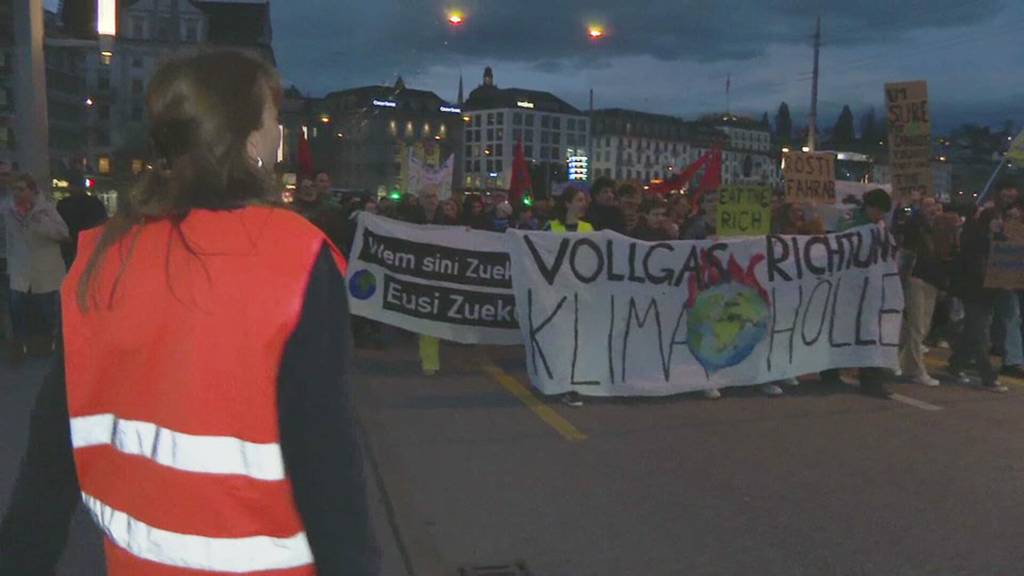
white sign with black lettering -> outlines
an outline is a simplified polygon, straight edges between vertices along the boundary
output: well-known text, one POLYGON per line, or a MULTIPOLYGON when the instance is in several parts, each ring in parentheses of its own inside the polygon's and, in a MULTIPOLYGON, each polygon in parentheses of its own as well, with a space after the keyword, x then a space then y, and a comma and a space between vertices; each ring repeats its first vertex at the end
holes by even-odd
POLYGON ((640 242, 608 231, 590 234, 552 234, 510 231, 507 236, 528 372, 535 387, 548 395, 572 391, 597 396, 658 396, 710 388, 750 385, 841 367, 896 367, 904 297, 897 269, 898 254, 895 241, 884 227, 864 226, 843 233, 813 236, 771 236, 715 241, 640 242))

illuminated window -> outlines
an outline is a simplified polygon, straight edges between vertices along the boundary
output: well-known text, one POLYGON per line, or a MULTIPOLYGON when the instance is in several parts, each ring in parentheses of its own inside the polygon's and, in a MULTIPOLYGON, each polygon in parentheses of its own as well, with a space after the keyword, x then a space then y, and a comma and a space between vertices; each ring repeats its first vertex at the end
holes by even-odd
POLYGON ((412 121, 408 121, 406 122, 405 131, 405 137, 412 137, 414 134, 414 127, 412 121))
POLYGON ((110 174, 110 158, 106 156, 99 156, 97 164, 98 174, 110 174))

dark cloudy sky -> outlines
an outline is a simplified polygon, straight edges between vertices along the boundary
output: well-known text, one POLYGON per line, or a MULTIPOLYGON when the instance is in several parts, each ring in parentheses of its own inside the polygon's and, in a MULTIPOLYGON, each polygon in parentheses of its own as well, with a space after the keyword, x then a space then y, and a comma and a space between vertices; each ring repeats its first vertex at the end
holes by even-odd
POLYGON ((479 84, 483 66, 492 65, 498 85, 548 90, 585 109, 588 89, 594 87, 597 107, 626 107, 689 117, 725 108, 725 76, 732 74, 732 110, 755 114, 775 110, 781 100, 788 101, 796 113, 804 114, 810 99, 811 42, 816 14, 823 16, 822 80, 819 93, 824 124, 830 126, 843 103, 858 111, 881 104, 884 81, 928 79, 936 124, 946 127, 966 120, 1000 125, 1004 119, 1024 120, 1024 44, 1024 0, 452 0, 277 0, 272 6, 276 53, 285 79, 314 95, 358 85, 390 83, 400 74, 409 86, 433 90, 443 97, 454 99, 460 70, 464 73, 467 91, 479 84), (454 33, 444 20, 447 7, 459 7, 466 13, 466 23, 454 33), (588 22, 604 23, 609 36, 595 45, 584 36, 588 22))

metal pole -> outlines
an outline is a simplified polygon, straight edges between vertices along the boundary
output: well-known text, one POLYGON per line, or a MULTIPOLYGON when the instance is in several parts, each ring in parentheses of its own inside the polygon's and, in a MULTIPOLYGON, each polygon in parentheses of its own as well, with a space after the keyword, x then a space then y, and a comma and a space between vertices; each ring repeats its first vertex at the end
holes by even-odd
POLYGON ((594 114, 594 92, 592 87, 589 93, 589 106, 587 140, 587 181, 592 183, 593 179, 592 175, 594 163, 593 154, 594 114))
POLYGON ((1005 164, 1007 160, 1006 156, 1004 156, 988 180, 983 190, 979 195, 977 202, 977 205, 981 205, 985 200, 997 176, 1005 164))
POLYGON ((811 152, 815 151, 817 142, 817 115, 818 93, 819 71, 819 58, 821 43, 821 17, 819 16, 817 20, 816 32, 814 38, 814 53, 813 76, 812 89, 811 108, 809 116, 808 139, 807 145, 811 152))
POLYGON ((49 192, 51 187, 48 133, 47 97, 44 52, 44 14, 42 0, 14 0, 15 101, 16 111, 14 122, 16 150, 15 155, 20 169, 33 175, 42 190, 49 192))

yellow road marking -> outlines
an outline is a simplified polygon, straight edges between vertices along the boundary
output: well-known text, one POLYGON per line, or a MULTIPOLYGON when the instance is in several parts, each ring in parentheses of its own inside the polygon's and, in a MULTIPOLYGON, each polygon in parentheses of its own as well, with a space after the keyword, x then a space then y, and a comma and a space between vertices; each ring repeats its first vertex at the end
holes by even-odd
POLYGON ((541 401, 515 378, 488 360, 484 360, 481 364, 482 370, 497 381, 507 391, 519 400, 539 418, 556 431, 569 442, 579 442, 587 439, 587 436, 580 431, 571 423, 541 401))

